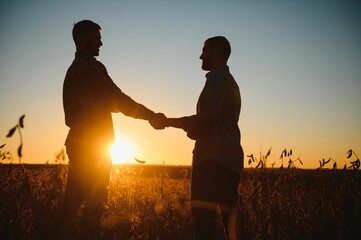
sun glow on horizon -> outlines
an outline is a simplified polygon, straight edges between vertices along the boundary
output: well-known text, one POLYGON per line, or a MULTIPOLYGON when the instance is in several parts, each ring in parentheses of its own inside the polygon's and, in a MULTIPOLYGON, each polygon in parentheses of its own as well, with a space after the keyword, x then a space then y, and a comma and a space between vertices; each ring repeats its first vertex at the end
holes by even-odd
POLYGON ((125 164, 135 159, 136 155, 138 154, 135 146, 129 139, 122 137, 116 137, 114 144, 111 145, 109 149, 111 156, 113 164, 125 164))

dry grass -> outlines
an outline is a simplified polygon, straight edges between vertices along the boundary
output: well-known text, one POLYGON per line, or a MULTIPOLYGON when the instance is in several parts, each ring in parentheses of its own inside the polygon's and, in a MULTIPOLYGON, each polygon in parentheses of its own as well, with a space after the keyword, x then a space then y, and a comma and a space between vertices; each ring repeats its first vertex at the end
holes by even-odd
MULTIPOLYGON (((239 191, 239 217, 235 228, 240 239, 351 239, 355 236, 360 236, 361 222, 361 175, 359 170, 313 170, 285 169, 281 170, 259 169, 247 169, 242 173, 239 191)), ((135 172, 125 168, 118 170, 115 167, 110 180, 108 208, 103 220, 103 239, 192 239, 193 224, 189 206, 190 190, 189 170, 182 170, 183 177, 175 179, 169 177, 166 166, 163 171, 155 173, 153 177, 143 177, 141 171, 135 172)), ((2 165, 0 167, 0 239, 52 239, 58 228, 58 208, 62 201, 66 182, 66 165, 45 165, 36 168, 26 165, 2 165)))
POLYGON ((347 171, 333 170, 313 171, 297 170, 293 169, 268 171, 264 170, 251 170, 243 178, 243 182, 240 191, 240 199, 239 208, 241 212, 239 222, 239 235, 243 237, 242 239, 353 239, 352 236, 360 236, 361 220, 361 176, 359 171, 347 171))
MULTIPOLYGON (((333 158, 320 160, 320 167, 315 170, 304 170, 296 169, 296 164, 303 164, 300 157, 293 159, 292 150, 285 149, 280 156, 281 165, 279 169, 274 169, 276 162, 271 163, 272 169, 267 169, 267 159, 271 153, 271 149, 257 160, 253 154, 248 156, 251 169, 242 171, 239 189, 238 217, 232 226, 233 234, 239 239, 358 239, 361 235, 361 185, 360 160, 351 148, 347 153, 348 160, 340 171, 333 158), (326 169, 329 163, 333 164, 332 169, 326 169), (256 170, 251 167, 256 164, 256 170)), ((174 179, 174 169, 164 167, 150 176, 145 177, 142 171, 136 171, 132 168, 114 168, 111 177, 107 210, 102 221, 102 239, 192 239, 193 225, 190 208, 190 169, 179 169, 174 179)), ((60 211, 63 200, 66 182, 67 166, 62 164, 51 165, 47 164, 36 167, 29 165, 0 164, 0 239, 53 239, 58 237, 58 231, 61 227, 60 211)), ((24 114, 6 136, 11 137, 17 131, 21 141, 17 152, 18 159, 21 164, 23 142, 21 132, 24 127, 24 114)), ((3 151, 5 144, 0 146, 0 161, 13 161, 12 153, 3 151)), ((57 155, 57 162, 64 162, 66 153, 62 152, 57 155)))

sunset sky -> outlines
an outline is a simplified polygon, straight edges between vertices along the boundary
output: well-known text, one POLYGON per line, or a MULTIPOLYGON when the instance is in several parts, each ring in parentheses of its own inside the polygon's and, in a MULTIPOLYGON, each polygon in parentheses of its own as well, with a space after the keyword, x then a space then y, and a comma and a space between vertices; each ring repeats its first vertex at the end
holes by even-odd
MULTIPOLYGON (((75 48, 71 35, 73 23, 85 19, 92 20, 100 24, 103 44, 98 59, 104 64, 113 80, 126 94, 156 112, 163 112, 171 118, 194 114, 196 102, 205 82, 205 73, 201 68, 200 54, 205 39, 218 35, 226 36, 231 42, 232 52, 229 62, 230 69, 241 90, 242 106, 239 124, 242 136, 242 145, 246 154, 254 154, 258 159, 260 151, 265 153, 272 147, 269 163, 276 162, 276 166, 280 165, 279 156, 284 148, 293 149, 294 158, 300 157, 304 163, 303 168, 314 168, 318 166, 318 160, 332 158, 341 166, 346 162, 346 152, 351 148, 361 157, 361 5, 359 1, 191 1, 137 1, 60 1, 20 0, 0 3, 0 79, 1 83, 0 106, 0 145, 7 143, 5 150, 11 151, 17 161, 16 154, 19 138, 16 133, 11 139, 5 137, 9 129, 15 125, 22 114, 26 114, 25 127, 22 131, 24 140, 23 153, 23 163, 42 163, 55 161, 54 155, 62 149, 68 129, 65 125, 62 103, 62 86, 65 74, 74 57, 75 48)), ((186 133, 178 129, 153 130, 146 121, 133 119, 118 113, 113 115, 116 134, 134 148, 134 157, 145 161, 149 164, 167 164, 190 165, 194 142, 186 137, 186 133)))

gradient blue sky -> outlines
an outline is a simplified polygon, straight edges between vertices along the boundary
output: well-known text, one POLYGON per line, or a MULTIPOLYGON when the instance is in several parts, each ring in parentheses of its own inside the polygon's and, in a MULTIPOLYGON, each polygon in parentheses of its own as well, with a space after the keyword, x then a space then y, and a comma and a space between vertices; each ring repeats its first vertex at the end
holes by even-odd
MULTIPOLYGON (((22 114, 26 114, 25 121, 23 159, 26 163, 52 161, 62 147, 67 133, 62 106, 62 85, 65 73, 74 57, 74 46, 71 36, 72 24, 80 20, 90 19, 101 25, 103 45, 98 60, 105 64, 111 77, 118 86, 135 100, 156 111, 164 112, 167 116, 174 117, 194 114, 197 100, 205 79, 199 58, 204 40, 215 35, 224 35, 231 41, 232 51, 229 66, 240 87, 242 96, 242 110, 239 124, 242 134, 242 143, 246 154, 265 152, 272 146, 271 162, 280 163, 278 158, 284 148, 292 148, 295 156, 301 155, 306 168, 317 167, 319 159, 332 157, 341 165, 345 163, 347 150, 351 148, 361 156, 361 4, 357 1, 61 1, 20 0, 0 4, 0 26, 2 30, 0 46, 0 77, 1 81, 0 108, 2 112, 0 122, 0 144, 7 143, 7 147, 15 156, 18 143, 17 135, 8 140, 5 135, 22 114)), ((161 164, 191 164, 192 141, 186 138, 185 133, 177 129, 155 131, 144 121, 128 118, 121 114, 114 114, 115 131, 137 145, 139 157, 148 163, 161 164)))

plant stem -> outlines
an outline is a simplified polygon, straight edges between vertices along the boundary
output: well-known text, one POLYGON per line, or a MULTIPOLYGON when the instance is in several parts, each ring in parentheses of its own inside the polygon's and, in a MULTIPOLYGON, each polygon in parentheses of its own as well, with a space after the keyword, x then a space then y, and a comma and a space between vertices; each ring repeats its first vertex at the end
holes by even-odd
MULTIPOLYGON (((21 130, 21 128, 20 124, 17 124, 17 126, 20 138, 20 145, 22 149, 23 144, 23 140, 21 130)), ((18 153, 19 163, 21 163, 21 155, 23 154, 19 154, 19 151, 18 153)))

